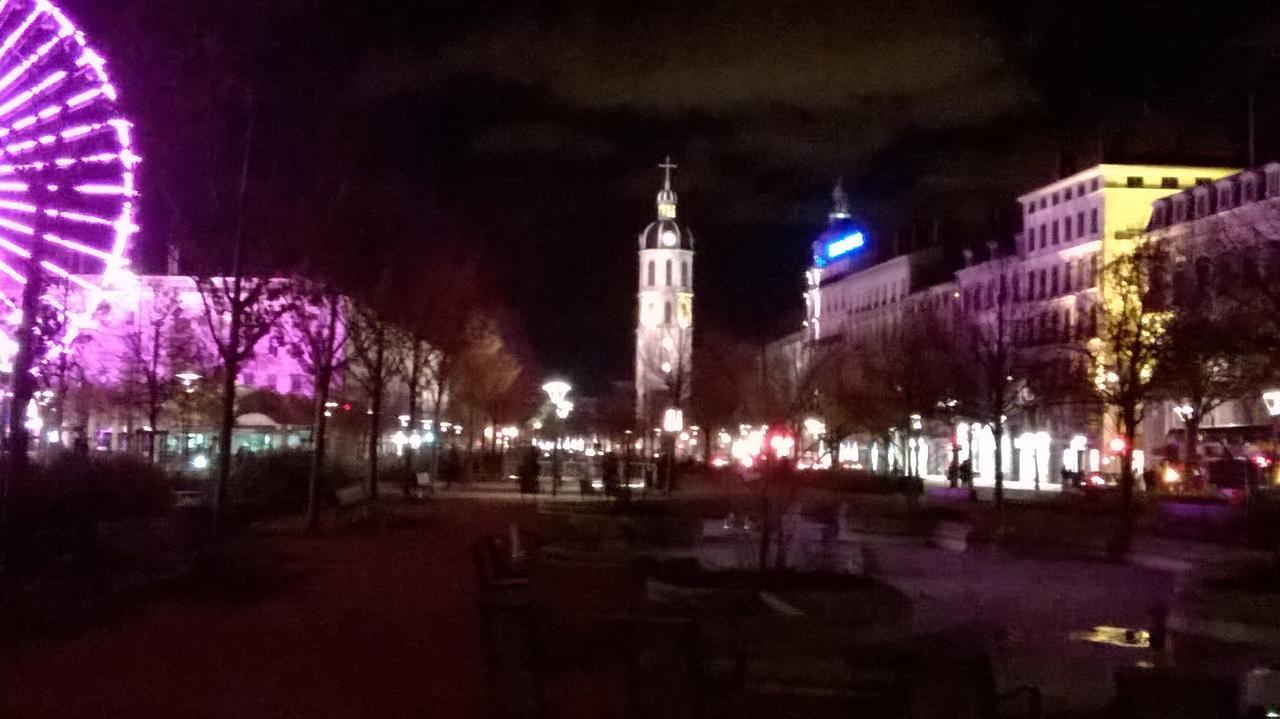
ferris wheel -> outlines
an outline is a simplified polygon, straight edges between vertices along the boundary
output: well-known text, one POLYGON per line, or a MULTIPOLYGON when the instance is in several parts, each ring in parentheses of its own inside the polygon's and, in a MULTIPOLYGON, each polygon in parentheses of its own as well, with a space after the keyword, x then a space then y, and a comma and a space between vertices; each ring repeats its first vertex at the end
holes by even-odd
POLYGON ((41 300, 66 314, 65 339, 70 340, 86 325, 101 302, 103 288, 123 275, 132 235, 137 231, 134 169, 140 160, 131 149, 131 125, 122 115, 102 57, 89 46, 85 37, 57 7, 47 0, 0 0, 0 319, 19 317, 24 289, 37 267, 47 284, 41 300), (78 296, 73 308, 66 295, 48 290, 54 284, 74 289, 78 296))

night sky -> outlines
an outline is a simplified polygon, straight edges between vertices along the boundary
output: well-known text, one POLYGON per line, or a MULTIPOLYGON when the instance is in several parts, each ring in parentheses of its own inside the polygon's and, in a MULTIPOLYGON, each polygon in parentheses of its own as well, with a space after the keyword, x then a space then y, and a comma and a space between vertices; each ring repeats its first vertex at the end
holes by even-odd
POLYGON ((142 136, 146 184, 144 259, 154 262, 178 227, 179 206, 198 204, 191 148, 236 137, 232 119, 210 139, 194 139, 179 107, 185 100, 215 97, 199 114, 235 114, 236 106, 215 91, 201 60, 221 52, 231 75, 263 89, 254 113, 261 128, 255 176, 277 196, 324 192, 318 169, 329 156, 343 156, 362 203, 403 219, 361 240, 417 256, 462 252, 483 262, 541 371, 559 371, 591 389, 630 376, 637 234, 652 218, 662 156, 674 157, 681 216, 697 236, 696 325, 757 341, 797 327, 808 243, 825 219, 832 184, 843 174, 858 217, 883 257, 937 240, 953 252, 1016 231, 1015 194, 1098 160, 1245 163, 1247 96, 1256 92, 1259 162, 1280 157, 1280 96, 1275 89, 1280 23, 1258 3, 1187 2, 890 0, 867 2, 708 1, 408 2, 65 0, 64 5, 104 50, 142 136))

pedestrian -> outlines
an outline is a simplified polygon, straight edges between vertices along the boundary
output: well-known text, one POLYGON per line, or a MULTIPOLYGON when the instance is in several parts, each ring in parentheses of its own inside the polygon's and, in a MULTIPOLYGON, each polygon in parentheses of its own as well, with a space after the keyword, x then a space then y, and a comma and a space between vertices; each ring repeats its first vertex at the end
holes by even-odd
POLYGON ((619 483, 619 460, 615 452, 610 452, 605 455, 602 463, 602 479, 604 491, 607 497, 612 497, 616 495, 619 483))
POLYGON ((451 489, 453 483, 458 480, 462 469, 462 462, 458 451, 456 445, 451 445, 442 463, 441 473, 446 485, 446 489, 451 489))
POLYGON ((562 477, 562 465, 558 448, 552 451, 552 496, 557 496, 559 487, 562 477))
POLYGON ((536 494, 538 490, 539 460, 538 450, 532 445, 525 449, 517 470, 517 474, 519 485, 520 494, 536 494))

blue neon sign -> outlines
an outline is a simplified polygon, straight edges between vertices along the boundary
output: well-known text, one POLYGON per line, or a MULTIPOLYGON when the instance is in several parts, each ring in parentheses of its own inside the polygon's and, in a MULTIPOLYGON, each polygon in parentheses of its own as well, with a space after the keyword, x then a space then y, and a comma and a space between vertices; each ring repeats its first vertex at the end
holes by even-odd
POLYGON ((825 251, 828 260, 833 260, 856 249, 861 248, 864 244, 864 237, 862 232, 856 232, 842 238, 829 242, 826 246, 825 251))
POLYGON ((821 255, 815 257, 816 264, 821 267, 850 253, 861 248, 865 245, 865 238, 862 231, 858 231, 830 241, 823 246, 821 255))

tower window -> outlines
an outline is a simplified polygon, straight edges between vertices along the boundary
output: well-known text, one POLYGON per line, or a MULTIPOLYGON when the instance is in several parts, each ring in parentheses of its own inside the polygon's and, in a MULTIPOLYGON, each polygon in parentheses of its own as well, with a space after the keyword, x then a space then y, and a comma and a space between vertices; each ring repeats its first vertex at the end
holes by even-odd
POLYGON ((689 288, 689 266, 687 261, 681 263, 681 283, 682 287, 689 288))
POLYGON ((1130 188, 1140 188, 1144 187, 1144 178, 1139 176, 1131 176, 1126 178, 1126 185, 1130 188))
POLYGON ((664 324, 670 325, 672 321, 672 306, 669 301, 664 304, 664 324))
POLYGON ((655 282, 655 265, 653 260, 649 260, 647 268, 647 285, 652 286, 655 282))
POLYGON ((665 283, 667 286, 671 286, 673 281, 672 262, 670 259, 667 259, 665 265, 665 283))
POLYGON ((1177 189, 1179 185, 1177 177, 1161 177, 1161 187, 1165 189, 1177 189))

